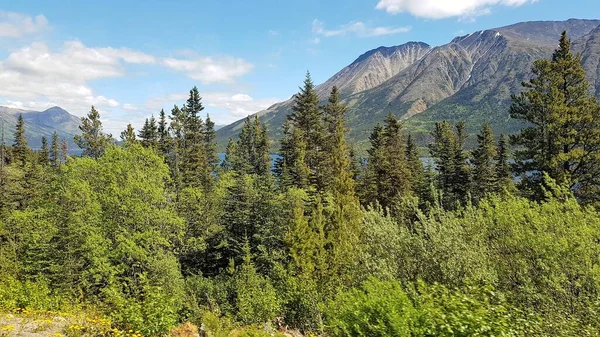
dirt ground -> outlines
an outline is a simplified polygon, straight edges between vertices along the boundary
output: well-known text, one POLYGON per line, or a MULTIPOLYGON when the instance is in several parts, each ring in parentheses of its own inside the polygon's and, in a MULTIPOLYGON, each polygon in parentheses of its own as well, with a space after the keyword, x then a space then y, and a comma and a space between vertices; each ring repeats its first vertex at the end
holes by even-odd
POLYGON ((7 313, 0 313, 0 337, 63 337, 63 331, 68 323, 68 319, 57 315, 32 316, 26 315, 7 313))

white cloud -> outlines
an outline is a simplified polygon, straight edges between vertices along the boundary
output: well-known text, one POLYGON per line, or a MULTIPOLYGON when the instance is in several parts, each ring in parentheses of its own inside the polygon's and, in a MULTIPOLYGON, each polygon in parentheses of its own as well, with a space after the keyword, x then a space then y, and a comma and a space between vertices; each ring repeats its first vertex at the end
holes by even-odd
POLYGON ((376 6, 376 9, 384 10, 390 14, 409 13, 414 16, 431 19, 438 19, 452 17, 471 17, 490 13, 491 7, 496 5, 509 6, 520 6, 529 3, 534 3, 539 0, 380 0, 376 6))
POLYGON ((163 60, 163 65, 174 70, 184 72, 189 77, 199 81, 204 84, 225 83, 233 83, 237 77, 243 76, 253 69, 253 65, 245 60, 228 56, 218 57, 219 58, 207 57, 199 57, 184 59, 168 58, 163 60))
POLYGON ((96 94, 90 87, 88 82, 95 79, 121 77, 125 75, 124 63, 155 63, 154 57, 143 53, 125 48, 89 48, 79 41, 66 41, 60 51, 53 51, 45 43, 35 42, 9 54, 5 60, 0 62, 0 96, 11 101, 14 106, 20 104, 23 108, 34 109, 39 109, 57 105, 81 117, 88 112, 91 105, 95 105, 100 109, 110 109, 119 107, 120 103, 115 99, 96 94))
POLYGON ((138 107, 134 105, 127 103, 125 105, 124 103, 122 107, 124 110, 133 111, 137 111, 138 109, 138 107))
MULTIPOLYGON (((218 124, 228 124, 252 114, 265 109, 276 103, 281 101, 280 99, 270 98, 262 98, 258 99, 244 93, 213 91, 201 92, 202 100, 205 107, 204 112, 210 114, 211 118, 218 124)), ((187 94, 172 94, 164 97, 156 97, 149 100, 146 104, 146 108, 150 110, 157 111, 163 108, 169 112, 174 104, 180 105, 184 103, 188 96, 187 94)))
POLYGON ((396 34, 410 31, 411 27, 407 26, 403 27, 371 27, 360 21, 354 22, 344 25, 337 29, 330 30, 326 29, 324 23, 316 18, 312 24, 312 33, 326 37, 341 36, 353 34, 359 37, 371 37, 396 34))
POLYGON ((38 15, 34 17, 18 13, 12 12, 0 11, 0 37, 5 37, 16 38, 41 32, 49 28, 48 19, 43 15, 38 15))
POLYGON ((269 30, 268 33, 269 36, 278 36, 279 34, 279 32, 275 30, 269 30))

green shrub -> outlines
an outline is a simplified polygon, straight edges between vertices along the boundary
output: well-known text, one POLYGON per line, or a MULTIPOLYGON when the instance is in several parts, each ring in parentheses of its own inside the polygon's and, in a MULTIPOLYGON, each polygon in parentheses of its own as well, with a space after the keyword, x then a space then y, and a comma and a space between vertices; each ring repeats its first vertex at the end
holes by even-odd
POLYGON ((333 336, 359 336, 380 337, 387 336, 409 336, 413 329, 415 313, 412 303, 398 282, 384 282, 374 279, 370 279, 359 288, 340 293, 327 307, 327 330, 333 336))

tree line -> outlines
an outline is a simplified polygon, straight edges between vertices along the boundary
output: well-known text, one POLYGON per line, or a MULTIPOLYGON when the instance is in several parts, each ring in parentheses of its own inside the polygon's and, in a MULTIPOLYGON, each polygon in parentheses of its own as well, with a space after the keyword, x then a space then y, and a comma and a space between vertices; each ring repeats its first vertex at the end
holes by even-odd
POLYGON ((213 322, 228 332, 243 325, 255 332, 268 334, 263 324, 335 336, 452 336, 456 335, 509 336, 599 334, 600 326, 594 319, 600 287, 600 216, 597 212, 600 160, 600 107, 591 93, 578 55, 571 54, 569 40, 564 32, 551 60, 537 60, 521 94, 513 96, 510 115, 525 122, 520 134, 495 137, 489 124, 482 125, 474 151, 465 150, 465 124, 436 123, 428 149, 433 165, 423 165, 421 150, 399 120, 390 115, 369 135, 370 147, 362 160, 345 140, 347 108, 334 86, 325 104, 321 104, 308 72, 285 122, 278 155, 273 165, 266 125, 256 116, 246 118, 238 139, 229 141, 223 161, 218 158, 214 124, 204 110, 199 90, 194 86, 185 104, 148 118, 137 133, 130 124, 120 135, 120 145, 103 130, 99 113, 94 107, 82 120, 75 142, 83 151, 81 157, 71 157, 57 134, 36 153, 28 148, 23 119, 19 117, 12 146, 0 144, 0 309, 29 308, 53 310, 69 306, 93 306, 112 319, 114 326, 138 329, 148 336, 163 335, 178 323, 188 320, 198 324, 213 322))

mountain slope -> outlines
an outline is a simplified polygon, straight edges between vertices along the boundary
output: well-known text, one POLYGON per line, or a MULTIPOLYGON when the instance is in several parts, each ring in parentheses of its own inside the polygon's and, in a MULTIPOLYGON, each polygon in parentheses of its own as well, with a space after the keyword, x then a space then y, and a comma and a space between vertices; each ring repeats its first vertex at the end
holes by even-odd
MULTIPOLYGON (((349 65, 341 70, 324 83, 317 86, 316 90, 323 102, 328 96, 333 86, 337 86, 343 97, 376 87, 416 62, 431 51, 431 46, 421 42, 409 42, 402 45, 391 47, 381 47, 364 53, 349 65)), ((262 121, 269 125, 271 137, 277 139, 281 136, 281 126, 290 110, 293 103, 293 97, 286 101, 277 103, 265 110, 258 113, 262 121)), ((243 119, 222 128, 216 132, 219 145, 223 148, 230 137, 236 137, 243 125, 243 119)))
MULTIPOLYGON (((362 148, 366 147, 366 140, 372 127, 383 120, 384 116, 390 112, 406 121, 406 128, 419 139, 425 140, 433 123, 440 120, 466 120, 469 132, 475 132, 483 121, 490 121, 496 131, 509 133, 517 130, 521 126, 507 115, 511 94, 521 91, 520 83, 529 78, 531 66, 536 59, 551 57, 561 32, 566 30, 573 41, 573 49, 582 53, 584 66, 594 86, 596 94, 600 95, 600 20, 587 20, 571 19, 564 21, 540 21, 519 23, 504 27, 476 32, 454 39, 447 44, 432 48, 425 43, 413 42, 394 47, 381 47, 367 52, 322 84, 316 87, 321 99, 325 100, 332 86, 337 85, 341 90, 342 98, 351 108, 348 114, 350 132, 349 137, 362 148)), ((272 140, 281 138, 281 127, 292 104, 291 99, 257 113, 268 126, 272 140)), ((243 123, 239 121, 220 129, 217 133, 219 144, 224 145, 229 137, 236 137, 243 123)))
POLYGON ((588 34, 575 41, 573 44, 573 50, 581 54, 582 58, 582 62, 586 71, 586 74, 597 97, 600 97, 600 26, 599 26, 588 34))
POLYGON ((52 107, 43 111, 33 111, 9 108, 0 106, 0 127, 3 126, 5 141, 12 144, 13 135, 18 117, 21 113, 25 122, 25 127, 29 145, 33 148, 38 148, 41 144, 41 138, 45 136, 50 143, 52 134, 56 131, 61 139, 66 139, 71 147, 73 147, 73 136, 79 132, 78 127, 80 122, 79 118, 69 113, 65 110, 59 107, 52 107))

